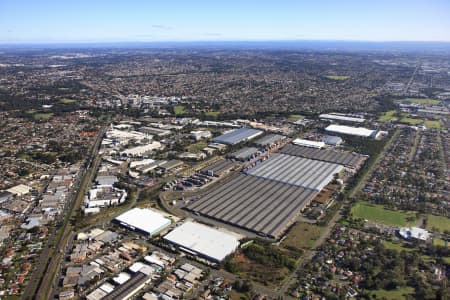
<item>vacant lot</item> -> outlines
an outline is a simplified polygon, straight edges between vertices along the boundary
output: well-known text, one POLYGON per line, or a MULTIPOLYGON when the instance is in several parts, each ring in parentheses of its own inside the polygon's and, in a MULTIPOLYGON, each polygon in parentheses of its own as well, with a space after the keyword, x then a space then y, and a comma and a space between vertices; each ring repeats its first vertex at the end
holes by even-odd
POLYGON ((425 121, 423 119, 419 119, 406 117, 404 117, 400 119, 400 122, 405 123, 411 125, 416 125, 421 124, 425 121))
POLYGON ((403 243, 399 242, 392 242, 384 240, 383 240, 382 244, 383 244, 385 248, 392 250, 395 250, 399 252, 404 251, 412 251, 415 249, 405 247, 404 248, 403 243))
POLYGON ((351 76, 339 75, 324 75, 323 77, 328 79, 335 80, 346 80, 350 78, 351 78, 351 76))
POLYGON ((77 101, 73 99, 63 98, 65 99, 60 100, 60 103, 67 104, 75 103, 77 101))
POLYGON ((425 120, 424 123, 424 125, 428 128, 441 129, 442 127, 441 123, 439 122, 441 121, 435 120, 425 120))
POLYGON ((379 116, 379 121, 383 122, 394 121, 398 120, 397 116, 396 115, 397 111, 395 110, 391 110, 386 112, 385 112, 379 116))
POLYGON ((436 246, 440 246, 445 247, 446 245, 449 246, 447 242, 446 244, 446 241, 438 238, 434 238, 433 241, 433 245, 436 246))
POLYGON ((188 111, 186 111, 184 106, 181 105, 177 105, 173 107, 175 115, 181 115, 186 113, 188 111))
POLYGON ((371 204, 363 201, 359 201, 352 207, 351 212, 354 217, 359 218, 366 219, 373 222, 378 223, 384 224, 390 226, 411 226, 415 224, 416 217, 415 216, 415 212, 411 211, 396 211, 387 209, 380 205, 371 204))
POLYGON ((217 111, 208 111, 210 112, 206 112, 205 115, 208 116, 213 117, 215 118, 221 114, 221 112, 217 111))
POLYGON ((305 116, 298 114, 292 114, 287 117, 292 120, 297 120, 304 119, 305 117, 305 116))
POLYGON ((33 113, 33 118, 36 120, 49 120, 53 115, 53 113, 35 113, 34 115, 33 113))
POLYGON ((433 105, 441 103, 441 101, 439 100, 427 98, 403 98, 405 99, 396 100, 396 102, 407 102, 419 104, 428 104, 433 105))
POLYGON ((208 144, 204 142, 199 142, 190 145, 186 148, 188 152, 195 153, 200 152, 203 148, 207 147, 208 144))
POLYGON ((276 247, 271 245, 263 245, 255 242, 237 253, 225 263, 225 269, 245 278, 258 282, 267 286, 270 288, 274 288, 280 284, 286 277, 290 273, 295 269, 296 262, 293 258, 286 255, 283 251, 276 247))
POLYGON ((450 219, 446 217, 440 216, 431 215, 427 215, 427 219, 428 217, 426 228, 429 230, 433 230, 434 228, 441 232, 441 233, 445 231, 445 230, 450 231, 450 219))
POLYGON ((282 243, 281 246, 288 249, 308 249, 312 247, 317 239, 320 237, 322 232, 323 232, 324 228, 316 225, 300 222, 292 227, 289 231, 286 238, 282 243))

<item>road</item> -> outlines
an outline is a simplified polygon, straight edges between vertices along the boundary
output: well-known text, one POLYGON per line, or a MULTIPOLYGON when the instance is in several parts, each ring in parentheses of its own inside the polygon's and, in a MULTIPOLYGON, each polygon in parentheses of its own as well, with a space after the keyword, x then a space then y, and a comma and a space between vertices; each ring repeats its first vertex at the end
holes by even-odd
POLYGON ((98 136, 91 149, 91 153, 88 160, 90 162, 90 169, 81 171, 77 184, 74 185, 74 190, 77 186, 73 199, 69 202, 68 210, 63 217, 61 228, 54 228, 52 233, 49 237, 47 244, 40 256, 38 265, 33 274, 29 284, 25 290, 22 299, 48 299, 49 293, 52 289, 54 278, 61 260, 64 256, 66 247, 72 232, 72 226, 70 221, 76 214, 82 202, 85 188, 89 185, 95 172, 98 167, 101 160, 97 155, 103 135, 106 129, 102 128, 98 136))
MULTIPOLYGON (((294 282, 296 278, 298 271, 302 268, 304 263, 312 259, 316 253, 315 249, 324 243, 330 234, 332 230, 342 217, 342 208, 349 203, 345 202, 341 207, 334 215, 332 219, 328 223, 320 238, 316 240, 314 244, 311 248, 311 250, 306 250, 302 257, 302 262, 296 271, 291 274, 290 276, 279 289, 279 294, 286 295, 289 288, 294 282)), ((349 193, 349 198, 354 197, 358 191, 360 191, 363 186, 370 177, 384 155, 398 135, 399 131, 397 128, 386 144, 383 149, 377 156, 373 164, 371 165, 369 170, 360 178, 358 182, 349 193)))

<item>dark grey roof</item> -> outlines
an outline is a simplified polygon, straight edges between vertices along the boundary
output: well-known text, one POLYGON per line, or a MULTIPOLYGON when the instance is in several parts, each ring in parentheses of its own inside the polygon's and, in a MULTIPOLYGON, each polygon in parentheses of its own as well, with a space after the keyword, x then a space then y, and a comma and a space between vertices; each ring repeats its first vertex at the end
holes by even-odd
POLYGON ((317 191, 302 188, 278 182, 241 174, 230 181, 219 186, 195 202, 188 206, 188 209, 218 220, 259 233, 263 233, 269 236, 279 237, 302 210, 317 193, 317 191))
POLYGON ((247 140, 252 137, 259 134, 262 134, 262 131, 254 129, 248 128, 240 128, 227 133, 213 139, 214 142, 216 142, 229 145, 234 145, 247 140))
POLYGON ((285 138, 285 136, 277 134, 269 134, 255 141, 255 143, 256 145, 265 146, 273 144, 285 138))
POLYGON ((254 147, 245 147, 231 154, 231 157, 233 157, 237 159, 245 159, 258 152, 259 149, 254 147))
POLYGON ((359 164, 366 159, 366 156, 346 151, 340 151, 325 149, 317 149, 289 144, 279 151, 279 153, 308 158, 322 161, 335 163, 345 165, 343 166, 355 167, 359 164))
POLYGON ((344 167, 341 165, 322 161, 276 153, 272 155, 269 159, 261 163, 247 172, 247 174, 258 177, 272 180, 296 186, 319 191, 333 179, 333 175, 340 172, 344 167))

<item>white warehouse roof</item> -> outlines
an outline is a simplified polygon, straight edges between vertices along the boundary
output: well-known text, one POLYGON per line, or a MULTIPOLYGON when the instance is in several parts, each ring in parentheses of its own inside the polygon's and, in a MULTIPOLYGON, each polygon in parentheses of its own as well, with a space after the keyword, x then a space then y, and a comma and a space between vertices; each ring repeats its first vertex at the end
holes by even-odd
POLYGON ((218 230, 208 226, 188 221, 176 228, 164 237, 164 239, 178 246, 187 252, 202 256, 208 259, 218 262, 222 261, 226 256, 234 252, 239 247, 239 239, 233 234, 218 230))
POLYGON ((137 230, 150 235, 154 235, 163 229, 171 224, 171 220, 163 216, 162 214, 150 209, 133 208, 115 218, 116 221, 120 223, 120 224, 133 230, 137 230))
POLYGON ((308 140, 302 139, 296 138, 298 139, 293 140, 292 142, 293 144, 307 147, 320 149, 321 148, 325 147, 325 143, 324 142, 320 142, 308 140))
POLYGON ((365 121, 365 119, 363 118, 358 117, 354 117, 338 114, 322 114, 318 116, 320 117, 318 118, 325 119, 336 120, 352 122, 361 123, 365 121))
POLYGON ((358 136, 367 137, 375 137, 377 131, 361 127, 355 127, 340 125, 333 124, 328 126, 325 130, 331 132, 345 134, 358 136))
POLYGON ((431 235, 427 230, 417 227, 401 227, 399 231, 400 236, 401 236, 406 239, 416 239, 425 241, 429 239, 431 235))

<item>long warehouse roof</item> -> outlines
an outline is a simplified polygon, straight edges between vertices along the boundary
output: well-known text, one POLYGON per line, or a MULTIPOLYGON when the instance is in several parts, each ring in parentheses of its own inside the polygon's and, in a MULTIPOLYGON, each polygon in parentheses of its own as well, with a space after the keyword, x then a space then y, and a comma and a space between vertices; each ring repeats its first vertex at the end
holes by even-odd
POLYGON ((319 115, 319 118, 324 119, 336 120, 352 122, 361 123, 365 121, 365 119, 364 118, 356 117, 352 117, 343 115, 335 114, 323 114, 319 115))
POLYGON ((356 127, 340 125, 332 124, 325 128, 326 131, 337 133, 352 135, 366 137, 371 137, 375 135, 377 130, 373 130, 362 127, 356 127))
POLYGON ((239 240, 235 235, 201 224, 188 221, 177 227, 165 236, 164 239, 188 250, 197 253, 214 260, 220 262, 228 255, 235 251, 239 245, 239 240))
POLYGON ((263 132, 264 131, 248 128, 240 128, 224 134, 213 139, 214 143, 215 142, 231 145, 234 145, 239 143, 253 138, 262 134, 263 132))
POLYGON ((270 236, 279 237, 295 219, 300 212, 314 197, 318 191, 298 187, 278 182, 241 174, 227 182, 217 187, 187 207, 190 210, 220 221, 270 236))
POLYGON ((282 148, 279 152, 280 153, 308 158, 318 160, 340 164, 351 167, 357 167, 361 162, 368 157, 360 154, 344 151, 339 151, 327 149, 317 149, 306 147, 289 144, 282 148))
POLYGON ((150 209, 133 208, 115 218, 116 221, 125 226, 133 229, 137 229, 146 233, 152 235, 163 229, 171 224, 171 220, 165 217, 162 214, 150 209))
POLYGON ((333 175, 340 172, 343 168, 342 165, 310 159, 282 154, 275 153, 267 160, 248 171, 246 174, 266 179, 274 180, 280 182, 290 184, 296 186, 319 191, 333 179, 333 175))

